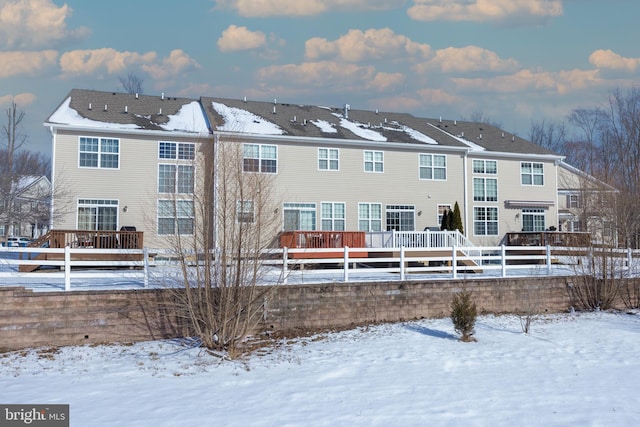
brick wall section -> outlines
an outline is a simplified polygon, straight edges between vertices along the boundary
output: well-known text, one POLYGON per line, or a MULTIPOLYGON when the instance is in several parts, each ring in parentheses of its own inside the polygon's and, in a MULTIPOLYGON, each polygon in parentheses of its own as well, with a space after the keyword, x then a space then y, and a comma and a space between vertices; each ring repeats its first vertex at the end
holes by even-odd
MULTIPOLYGON (((310 285, 292 285, 269 287, 263 302, 263 327, 274 330, 293 330, 302 328, 321 329, 425 318, 445 317, 449 315, 452 295, 464 286, 473 293, 479 312, 492 313, 511 313, 524 310, 533 303, 540 312, 561 312, 569 309, 570 301, 567 284, 572 278, 556 277, 522 278, 432 281, 345 283, 310 285)), ((186 335, 186 329, 166 302, 172 297, 171 290, 125 290, 56 292, 33 292, 20 287, 0 288, 0 350, 12 350, 31 347, 70 345, 113 342, 129 342, 178 337, 186 335)))

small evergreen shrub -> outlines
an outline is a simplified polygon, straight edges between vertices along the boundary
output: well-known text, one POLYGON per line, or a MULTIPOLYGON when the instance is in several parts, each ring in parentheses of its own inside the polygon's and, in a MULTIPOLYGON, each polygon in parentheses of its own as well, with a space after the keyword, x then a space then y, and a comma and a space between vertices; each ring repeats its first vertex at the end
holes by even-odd
POLYGON ((472 293, 464 288, 463 290, 454 294, 451 304, 451 317, 455 331, 461 335, 460 340, 465 342, 476 341, 473 336, 475 324, 477 316, 477 310, 475 302, 472 299, 472 293))

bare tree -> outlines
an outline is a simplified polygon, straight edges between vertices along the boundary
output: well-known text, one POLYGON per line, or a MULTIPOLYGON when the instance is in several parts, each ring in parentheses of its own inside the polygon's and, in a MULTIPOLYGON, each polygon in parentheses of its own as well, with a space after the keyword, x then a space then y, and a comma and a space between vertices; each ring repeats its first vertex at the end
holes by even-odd
POLYGON ((532 123, 529 138, 531 142, 557 153, 561 153, 563 150, 567 136, 567 132, 565 124, 561 122, 547 122, 543 120, 541 121, 532 123))
POLYGON ((143 94, 143 81, 140 77, 133 73, 130 73, 125 77, 120 76, 119 79, 120 83, 127 93, 132 94, 143 94))
POLYGON ((242 144, 235 141, 218 142, 214 144, 202 144, 204 166, 198 169, 204 171, 196 187, 202 189, 195 194, 193 233, 192 238, 176 237, 174 247, 179 257, 182 274, 180 290, 176 290, 174 300, 180 316, 187 322, 189 328, 205 348, 232 358, 242 351, 242 344, 247 335, 254 332, 264 313, 264 302, 269 288, 260 286, 267 248, 271 247, 277 224, 277 206, 272 198, 271 183, 272 177, 268 174, 243 172, 243 159, 242 144))
POLYGON ((27 140, 27 136, 20 132, 21 124, 25 117, 25 111, 18 110, 18 106, 13 100, 9 107, 5 110, 6 116, 6 122, 2 124, 3 139, 5 139, 6 159, 6 169, 10 175, 14 173, 13 166, 15 153, 24 145, 27 140))

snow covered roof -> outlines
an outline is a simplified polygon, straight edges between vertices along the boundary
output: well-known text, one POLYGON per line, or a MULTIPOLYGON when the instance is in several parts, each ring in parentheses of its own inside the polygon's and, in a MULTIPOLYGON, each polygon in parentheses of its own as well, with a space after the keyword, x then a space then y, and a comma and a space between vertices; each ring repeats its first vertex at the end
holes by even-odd
POLYGON ((184 132, 209 133, 207 122, 198 101, 193 99, 158 96, 139 95, 111 92, 105 92, 73 89, 69 95, 47 120, 47 124, 53 124, 93 128, 120 129, 141 129, 174 132, 184 132))
POLYGON ((301 138, 318 138, 339 141, 401 144, 468 151, 477 153, 486 152, 531 155, 558 155, 549 150, 488 124, 472 122, 414 117, 412 114, 352 109, 346 105, 342 108, 284 103, 203 97, 198 100, 152 95, 142 95, 74 89, 47 120, 46 125, 110 129, 122 131, 150 130, 172 132, 194 132, 201 133, 222 132, 249 135, 301 138))

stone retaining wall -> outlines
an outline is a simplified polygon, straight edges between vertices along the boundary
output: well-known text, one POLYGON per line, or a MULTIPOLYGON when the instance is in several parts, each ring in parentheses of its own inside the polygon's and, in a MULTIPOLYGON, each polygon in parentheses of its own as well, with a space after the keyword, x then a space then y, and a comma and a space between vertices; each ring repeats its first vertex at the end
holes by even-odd
MULTIPOLYGON (((266 292, 263 302, 263 328, 281 331, 300 329, 322 329, 425 318, 445 317, 449 315, 452 295, 464 287, 471 291, 480 313, 515 313, 535 307, 537 311, 550 313, 566 311, 571 305, 567 284, 573 280, 569 277, 529 277, 523 278, 389 282, 344 283, 308 285, 292 285, 264 288, 266 292)), ((33 292, 21 287, 0 288, 0 350, 12 350, 31 347, 71 345, 114 342, 130 342, 179 337, 187 332, 174 312, 164 303, 175 295, 175 290, 128 290, 49 292, 33 292)))

